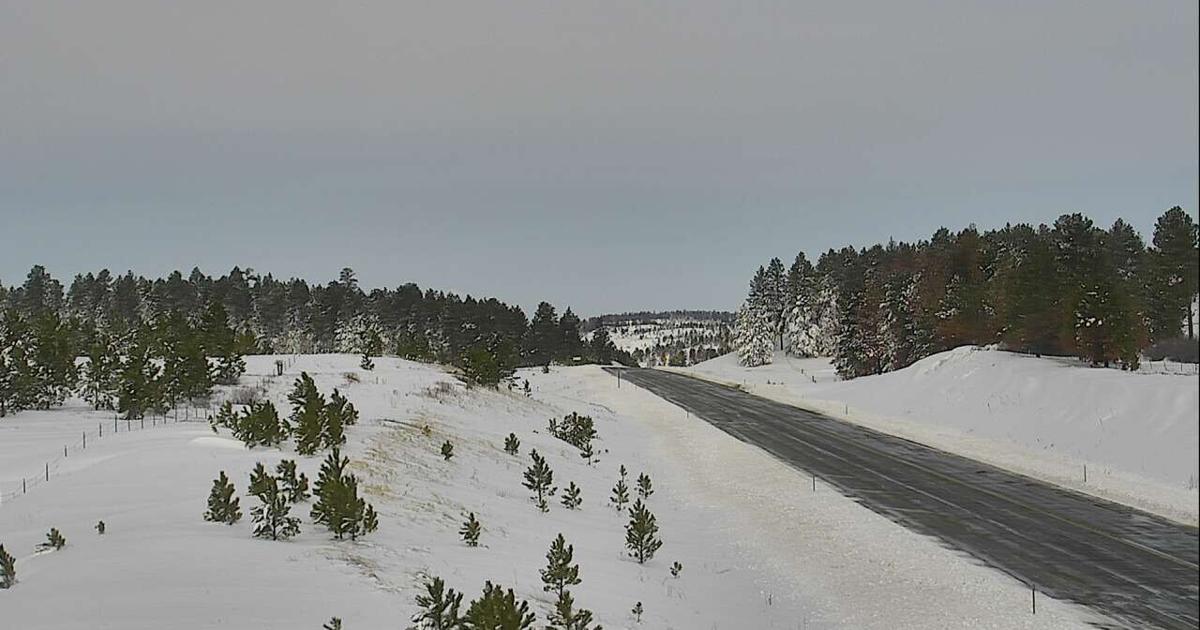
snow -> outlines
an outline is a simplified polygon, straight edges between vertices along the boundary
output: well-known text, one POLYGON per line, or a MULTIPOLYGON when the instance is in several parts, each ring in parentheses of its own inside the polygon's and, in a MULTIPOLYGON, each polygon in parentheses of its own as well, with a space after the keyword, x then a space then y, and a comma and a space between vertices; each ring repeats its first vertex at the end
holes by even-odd
POLYGON ((359 371, 357 355, 288 356, 286 376, 273 379, 274 357, 250 357, 244 384, 259 384, 282 410, 293 378, 306 369, 325 393, 337 386, 361 412, 362 421, 350 429, 346 452, 380 518, 380 530, 358 541, 336 541, 311 523, 305 503, 292 511, 303 518, 302 535, 288 542, 252 538, 246 482, 253 465, 292 458, 313 478, 321 457, 300 457, 286 449, 246 449, 224 433, 215 436, 204 422, 150 423, 92 439, 98 423, 112 424, 112 414, 92 412, 76 400, 60 411, 24 412, 0 422, 0 542, 17 556, 19 584, 0 594, 5 627, 51 629, 317 628, 332 616, 342 617, 346 628, 405 628, 424 575, 438 575, 471 600, 487 579, 515 589, 544 619, 552 598, 542 591, 538 572, 551 541, 560 531, 574 547, 584 583, 571 589, 578 605, 591 609, 606 628, 635 628, 629 609, 640 600, 647 611, 639 628, 1078 628, 1093 616, 1078 607, 1039 597, 1038 615, 1029 615, 1026 587, 881 517, 821 485, 814 494, 803 475, 640 389, 623 386, 594 366, 524 371, 534 395, 465 387, 435 367, 383 357, 372 372, 359 371), (655 494, 647 502, 658 518, 665 547, 643 567, 624 554, 623 517, 606 505, 620 463, 628 468, 631 480, 644 470, 654 479, 655 494), (569 512, 555 500, 549 514, 539 514, 520 482, 532 446, 548 459, 560 489, 572 480, 583 489, 583 509, 569 512), (546 421, 572 411, 592 415, 599 432, 597 465, 587 466, 572 447, 546 434, 546 421), (246 518, 232 527, 201 519, 212 480, 224 469, 237 486, 246 518), (468 510, 484 524, 480 548, 467 548, 456 533, 468 510), (58 527, 69 540, 66 548, 50 553, 32 552, 50 527, 58 527), (13 497, 22 476, 39 476, 50 459, 51 479, 13 497), (522 439, 520 458, 501 450, 510 430, 522 439), (87 450, 60 450, 89 430, 87 450), (437 449, 448 438, 454 445, 455 458, 444 462, 437 449), (674 560, 685 567, 677 580, 667 570, 674 560), (102 518, 108 526, 103 537, 91 528, 102 518))
POLYGON ((1144 509, 1186 523, 1197 523, 1200 399, 1197 376, 1091 368, 1073 359, 1036 357, 967 345, 926 358, 902 370, 841 382, 827 359, 800 359, 777 353, 774 364, 753 368, 740 367, 733 355, 723 356, 679 371, 722 382, 739 384, 749 392, 814 410, 1084 492, 1144 509))

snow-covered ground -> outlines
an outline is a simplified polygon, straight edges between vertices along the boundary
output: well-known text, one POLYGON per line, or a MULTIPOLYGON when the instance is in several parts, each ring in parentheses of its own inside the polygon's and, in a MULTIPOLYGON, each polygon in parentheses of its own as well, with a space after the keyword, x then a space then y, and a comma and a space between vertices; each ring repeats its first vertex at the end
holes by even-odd
POLYGON ((572 589, 578 604, 593 610, 606 628, 1055 628, 1079 626, 1090 613, 1046 599, 1032 617, 1025 587, 891 523, 823 486, 814 493, 800 474, 636 387, 616 388, 615 380, 593 366, 521 373, 533 385, 533 399, 516 392, 467 389, 433 366, 379 358, 375 372, 360 372, 357 357, 328 355, 291 357, 284 378, 270 378, 275 357, 251 357, 245 383, 264 385, 267 397, 286 409, 285 393, 300 370, 311 372, 325 393, 338 386, 360 410, 363 420, 350 430, 347 452, 365 491, 380 513, 380 530, 358 541, 336 541, 310 521, 305 503, 293 510, 304 521, 302 535, 286 543, 254 539, 249 520, 248 473, 255 463, 292 458, 312 477, 321 458, 296 456, 290 449, 246 449, 227 435, 214 435, 203 422, 149 423, 111 431, 112 415, 92 412, 76 402, 61 410, 19 413, 0 422, 0 542, 18 557, 18 586, 0 593, 4 628, 77 629, 317 628, 332 616, 342 617, 346 629, 406 628, 423 576, 438 575, 472 599, 487 579, 515 589, 544 618, 552 598, 542 591, 538 571, 553 537, 561 531, 574 547, 584 583, 572 589), (655 493, 650 499, 665 545, 653 560, 641 567, 624 554, 623 517, 606 504, 619 465, 654 478, 655 493), (555 501, 549 514, 538 513, 520 482, 532 446, 547 457, 559 488, 574 480, 583 490, 583 509, 569 512, 555 501), (571 411, 593 415, 599 431, 599 463, 589 467, 569 445, 546 434, 547 420, 571 411), (237 484, 246 518, 232 527, 201 519, 212 480, 224 469, 237 484), (467 548, 456 533, 467 510, 476 512, 484 527, 480 548, 467 548), (63 530, 69 546, 51 553, 33 552, 51 526, 63 530), (52 461, 50 478, 17 495, 21 478, 43 475, 45 461, 52 461), (502 437, 512 430, 522 441, 520 458, 502 451, 502 437), (647 611, 639 626, 628 611, 639 600, 647 611), (444 462, 437 449, 449 438, 456 456, 444 462), (676 560, 685 568, 673 579, 667 568, 676 560), (99 519, 109 527, 103 537, 92 529, 99 519), (78 449, 83 431, 90 432, 87 450, 78 449))
POLYGON ((821 412, 1071 488, 1152 511, 1186 523, 1197 523, 1200 395, 1200 378, 1193 374, 1134 373, 1087 367, 1074 359, 1042 358, 976 347, 963 347, 928 357, 901 371, 844 381, 839 380, 827 359, 797 359, 777 352, 774 364, 753 368, 738 366, 735 355, 726 355, 680 371, 714 380, 741 385, 747 391, 821 412))

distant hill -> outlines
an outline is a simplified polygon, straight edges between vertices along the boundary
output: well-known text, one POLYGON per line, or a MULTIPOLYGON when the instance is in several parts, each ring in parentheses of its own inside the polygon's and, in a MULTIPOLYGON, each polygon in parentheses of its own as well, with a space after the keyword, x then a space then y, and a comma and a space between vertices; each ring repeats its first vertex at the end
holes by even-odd
POLYGON ((734 314, 726 311, 677 310, 658 312, 648 311, 601 315, 587 319, 580 328, 588 335, 600 327, 606 329, 613 343, 620 349, 630 353, 639 364, 645 366, 667 365, 688 366, 729 352, 731 330, 734 314))

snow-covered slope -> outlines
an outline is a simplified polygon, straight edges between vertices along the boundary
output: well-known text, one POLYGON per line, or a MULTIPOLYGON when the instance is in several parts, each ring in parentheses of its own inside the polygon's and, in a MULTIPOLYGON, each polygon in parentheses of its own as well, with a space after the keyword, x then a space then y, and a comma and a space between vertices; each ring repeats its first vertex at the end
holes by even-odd
POLYGON ((962 347, 923 359, 905 370, 840 382, 827 359, 797 359, 778 354, 773 365, 743 369, 730 354, 686 369, 696 375, 741 385, 754 393, 797 404, 1063 485, 1147 509, 1190 523, 1197 521, 1197 480, 1200 402, 1198 376, 1136 373, 1090 368, 1072 359, 1042 358, 974 347, 962 347))
POLYGON ((605 628, 1077 628, 1089 614, 1073 606, 1040 599, 1038 615, 1028 615, 1026 587, 889 522, 823 486, 813 493, 799 473, 635 387, 617 388, 615 380, 594 366, 523 372, 534 394, 464 387, 433 366, 380 358, 373 373, 357 369, 358 356, 290 356, 284 378, 271 377, 275 357, 251 357, 244 384, 264 386, 267 397, 286 409, 285 394, 301 369, 310 372, 325 393, 338 386, 359 409, 363 420, 350 430, 346 452, 368 498, 380 512, 379 530, 358 541, 335 541, 309 519, 307 503, 292 512, 303 517, 302 535, 285 543, 254 539, 249 521, 248 473, 254 465, 291 457, 312 477, 321 458, 296 456, 290 449, 245 448, 226 434, 214 435, 203 421, 111 427, 112 414, 95 413, 74 402, 64 410, 22 413, 0 421, 0 542, 18 557, 18 585, 0 592, 0 617, 3 628, 82 629, 318 628, 333 615, 343 618, 345 630, 406 628, 424 575, 439 575, 471 600, 487 579, 515 589, 544 620, 552 597, 542 591, 538 570, 555 535, 562 532, 574 547, 583 582, 573 589, 578 604, 593 610, 605 628), (623 517, 606 504, 619 465, 654 478, 651 500, 665 544, 653 561, 639 566, 624 553, 623 517), (537 512, 521 483, 531 447, 546 455, 560 488, 573 481, 583 489, 583 509, 569 512, 555 500, 548 515, 537 512), (547 420, 571 411, 590 414, 597 422, 599 463, 589 467, 572 447, 546 434, 547 420), (246 519, 232 527, 201 519, 212 481, 223 469, 237 485, 246 519), (480 548, 466 548, 457 532, 467 510, 475 512, 484 526, 480 548), (63 530, 69 545, 58 552, 34 553, 50 526, 63 530), (502 451, 503 437, 512 431, 522 440, 519 458, 502 451), (51 476, 19 495, 20 478, 41 476, 49 460, 51 476), (445 439, 454 443, 454 458, 445 462, 437 451, 445 439), (638 625, 628 611, 639 600, 647 612, 638 625), (685 567, 677 579, 667 569, 676 560, 685 567), (98 519, 108 524, 105 536, 92 530, 98 519), (76 443, 89 431, 87 450, 76 443))

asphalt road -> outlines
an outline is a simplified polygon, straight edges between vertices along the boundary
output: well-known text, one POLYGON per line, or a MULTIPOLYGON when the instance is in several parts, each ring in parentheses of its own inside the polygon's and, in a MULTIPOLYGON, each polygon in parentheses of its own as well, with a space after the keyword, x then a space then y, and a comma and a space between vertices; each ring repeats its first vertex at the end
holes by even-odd
POLYGON ((620 370, 622 380, 639 386, 683 408, 742 441, 757 446, 797 468, 813 474, 869 508, 909 528, 931 536, 1054 597, 1086 605, 1109 617, 1115 625, 1140 628, 1197 628, 1200 623, 1198 592, 1198 530, 1150 514, 1064 489, 962 457, 720 385, 674 373, 645 369, 605 368, 612 372, 620 370))

